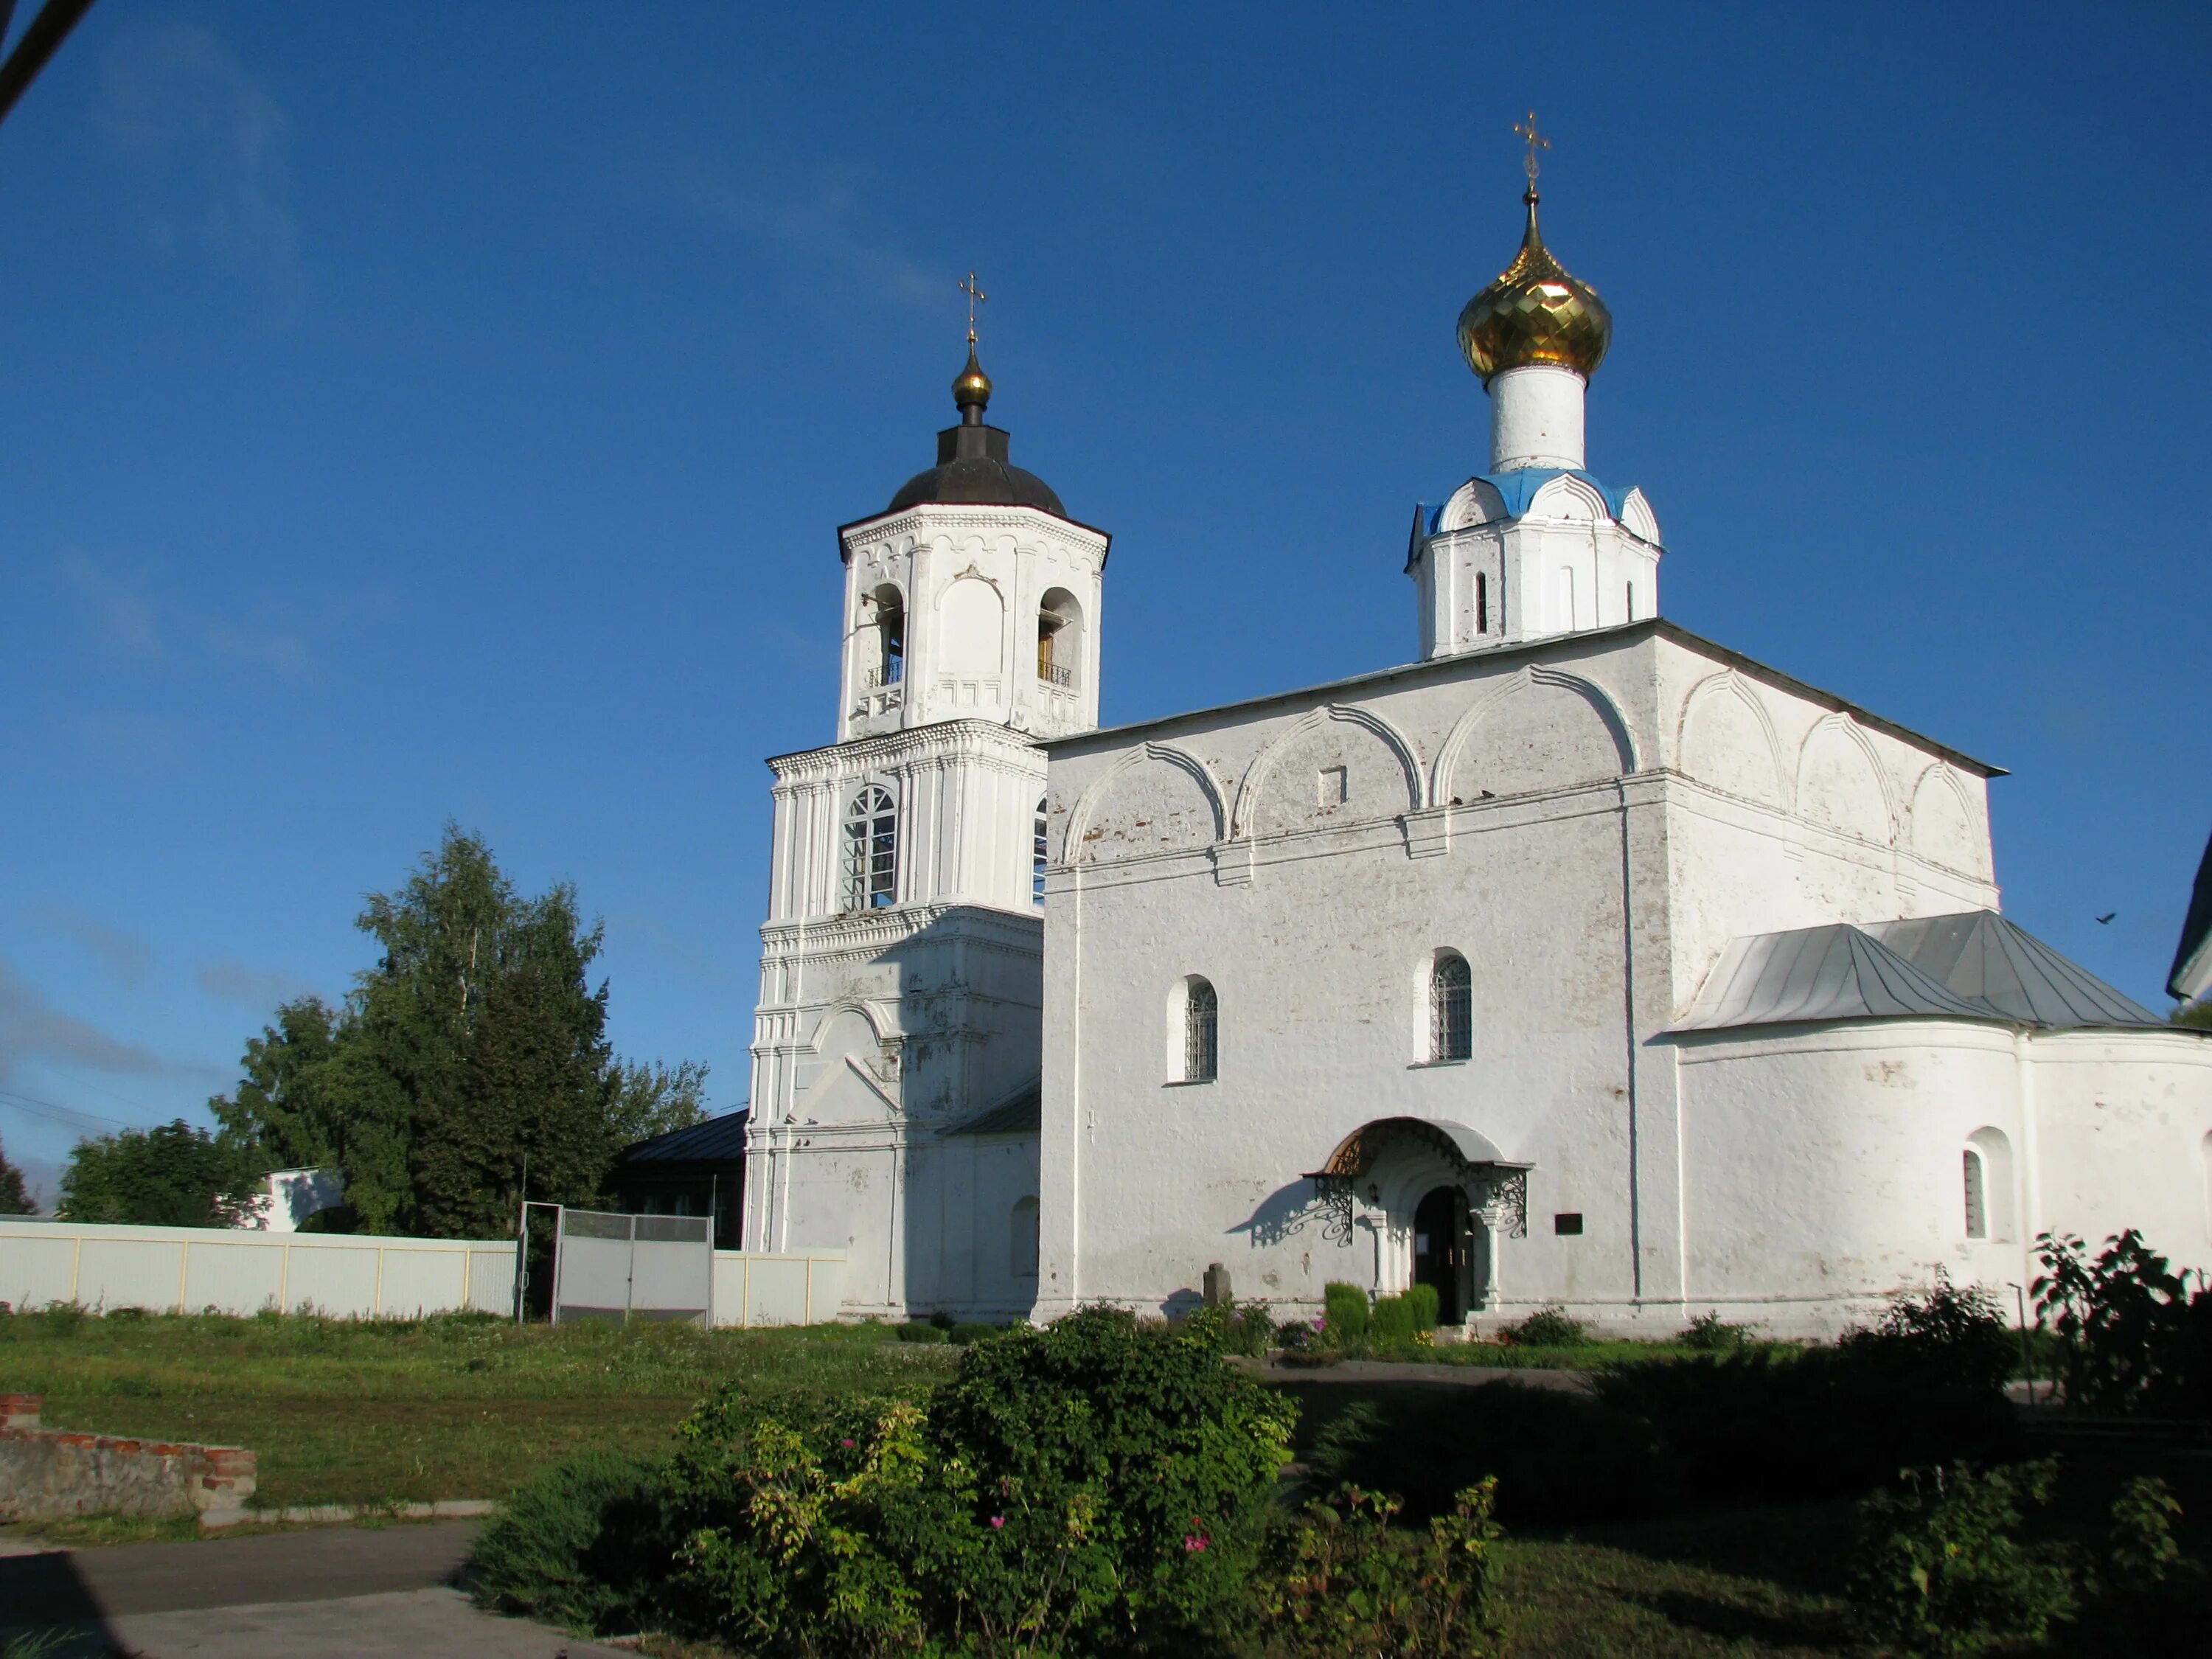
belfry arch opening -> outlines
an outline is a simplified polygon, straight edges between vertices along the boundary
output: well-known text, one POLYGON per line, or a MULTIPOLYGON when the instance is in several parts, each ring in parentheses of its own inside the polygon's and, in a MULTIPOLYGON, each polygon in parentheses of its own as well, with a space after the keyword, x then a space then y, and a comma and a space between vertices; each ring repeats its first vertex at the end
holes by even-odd
POLYGON ((870 684, 878 686, 893 685, 902 681, 906 617, 902 595, 894 584, 884 584, 870 596, 876 641, 873 663, 869 670, 870 684))
POLYGON ((1043 684, 1072 689, 1081 658, 1082 622, 1080 605, 1073 594, 1063 587, 1049 589, 1040 601, 1036 628, 1037 678, 1043 684))

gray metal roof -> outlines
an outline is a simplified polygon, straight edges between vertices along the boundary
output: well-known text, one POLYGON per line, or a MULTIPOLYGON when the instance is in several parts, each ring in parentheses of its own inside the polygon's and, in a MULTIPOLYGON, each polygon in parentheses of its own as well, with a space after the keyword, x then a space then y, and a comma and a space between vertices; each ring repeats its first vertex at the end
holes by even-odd
POLYGON ((618 1164, 667 1161, 724 1161, 744 1158, 747 1109, 740 1109, 631 1145, 617 1156, 618 1164))
POLYGON ((1995 912, 1975 912, 1856 926, 1839 923, 1738 939, 1731 943, 1678 1030, 1715 1030, 1784 1023, 1927 1018, 1964 1019, 2048 1029, 2164 1026, 2164 1022, 1995 912))
POLYGON ((2166 1022, 1994 911, 1974 912, 1870 925, 1864 930, 1957 995, 1989 1005, 2017 1023, 2055 1029, 2107 1026, 2163 1026, 2166 1022))

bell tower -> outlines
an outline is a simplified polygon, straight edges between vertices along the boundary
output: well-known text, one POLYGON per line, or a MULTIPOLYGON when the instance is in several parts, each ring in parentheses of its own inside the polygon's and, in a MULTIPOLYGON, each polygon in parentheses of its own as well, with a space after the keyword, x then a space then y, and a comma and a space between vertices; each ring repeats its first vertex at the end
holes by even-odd
POLYGON ((968 360, 951 386, 958 422, 937 434, 936 465, 908 479, 883 509, 840 527, 842 645, 834 742, 772 760, 775 829, 753 1054, 744 1241, 753 1251, 833 1251, 845 1257, 843 1307, 859 1316, 951 1310, 992 1320, 1026 1313, 1035 1297, 1037 1086, 1041 1066, 1045 758, 1034 742, 1097 726, 1101 604, 1109 536, 1073 520, 1050 485, 1011 462, 1009 434, 984 419, 994 388, 979 363, 973 307, 984 297, 969 276, 968 360))

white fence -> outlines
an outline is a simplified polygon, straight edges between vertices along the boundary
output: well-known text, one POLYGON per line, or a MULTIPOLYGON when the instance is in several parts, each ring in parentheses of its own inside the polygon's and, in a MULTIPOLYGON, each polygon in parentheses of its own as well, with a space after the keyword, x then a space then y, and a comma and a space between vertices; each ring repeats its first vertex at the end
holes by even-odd
POLYGON ((718 1328, 830 1323, 838 1319, 847 1259, 842 1253, 791 1255, 718 1250, 714 1252, 711 1322, 718 1328))
POLYGON ((267 1307, 344 1317, 410 1317, 455 1310, 513 1315, 516 1246, 512 1241, 460 1241, 0 1220, 0 1299, 20 1310, 59 1302, 101 1310, 135 1306, 150 1310, 252 1315, 267 1307))

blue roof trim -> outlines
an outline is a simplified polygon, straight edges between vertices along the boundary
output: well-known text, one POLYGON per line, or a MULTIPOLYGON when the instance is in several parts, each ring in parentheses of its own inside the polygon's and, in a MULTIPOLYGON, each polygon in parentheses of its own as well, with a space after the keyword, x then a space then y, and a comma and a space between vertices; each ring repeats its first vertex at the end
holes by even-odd
MULTIPOLYGON (((1630 489, 1607 485, 1583 470, 1528 468, 1490 474, 1477 474, 1471 481, 1485 482, 1497 490, 1504 501, 1508 517, 1516 519, 1524 516, 1535 494, 1548 482, 1561 476, 1573 476, 1597 490, 1616 521, 1621 519, 1630 489)), ((1443 501, 1428 510, 1425 534, 1438 534, 1442 509, 1458 491, 1455 488, 1443 501)))

